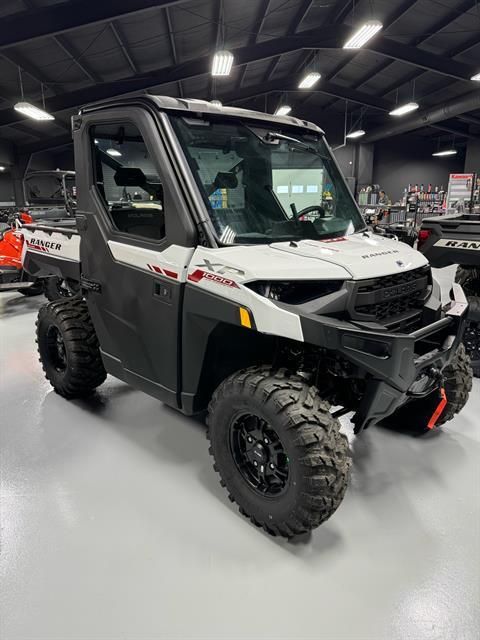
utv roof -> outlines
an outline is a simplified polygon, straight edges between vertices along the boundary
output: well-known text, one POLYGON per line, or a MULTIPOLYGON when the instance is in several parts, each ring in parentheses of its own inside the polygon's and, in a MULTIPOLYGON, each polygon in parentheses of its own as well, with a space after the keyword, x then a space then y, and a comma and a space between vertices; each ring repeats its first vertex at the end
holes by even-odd
POLYGON ((228 106, 220 106, 207 101, 194 99, 185 99, 147 94, 136 97, 128 97, 98 102, 86 105, 80 109, 80 114, 115 106, 124 105, 142 104, 152 106, 159 110, 201 114, 226 115, 226 116, 291 126, 307 128, 316 133, 324 134, 323 130, 313 123, 290 116, 279 116, 261 112, 228 106))

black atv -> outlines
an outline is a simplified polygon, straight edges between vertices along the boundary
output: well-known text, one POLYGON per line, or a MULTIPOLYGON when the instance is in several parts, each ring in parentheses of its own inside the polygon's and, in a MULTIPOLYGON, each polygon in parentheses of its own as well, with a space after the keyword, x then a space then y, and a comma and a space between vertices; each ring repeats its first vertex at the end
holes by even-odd
POLYGON ((423 253, 434 267, 443 267, 454 264, 459 264, 456 275, 456 282, 462 285, 469 302, 469 311, 468 322, 464 336, 464 343, 471 358, 474 375, 480 378, 480 214, 462 214, 424 219, 419 235, 417 248, 423 253))

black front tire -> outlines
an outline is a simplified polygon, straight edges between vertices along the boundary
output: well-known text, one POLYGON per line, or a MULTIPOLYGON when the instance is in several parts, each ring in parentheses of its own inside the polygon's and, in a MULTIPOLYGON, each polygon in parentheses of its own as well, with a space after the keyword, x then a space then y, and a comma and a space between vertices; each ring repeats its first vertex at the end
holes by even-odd
MULTIPOLYGON (((469 358, 462 343, 460 344, 454 357, 450 363, 443 371, 445 381, 444 385, 447 404, 437 421, 435 427, 440 426, 451 420, 454 416, 462 410, 468 399, 472 386, 472 371, 469 358)), ((428 423, 441 399, 437 390, 422 399, 413 400, 402 406, 384 421, 384 425, 399 431, 418 435, 429 432, 428 423)))
POLYGON ((63 301, 52 302, 40 307, 36 324, 37 330, 37 344, 41 363, 46 376, 57 393, 69 399, 88 395, 106 379, 106 372, 102 361, 97 337, 85 301, 81 299, 72 299, 63 301))
POLYGON ((242 514, 270 534, 288 537, 307 532, 320 525, 334 513, 343 499, 348 483, 350 460, 347 437, 340 433, 340 423, 331 415, 329 404, 321 399, 317 390, 299 375, 290 375, 284 370, 273 370, 266 366, 248 368, 230 376, 217 388, 209 405, 207 420, 210 451, 215 461, 214 468, 220 475, 222 486, 226 487, 231 500, 237 503, 242 514), (262 493, 264 485, 256 485, 248 480, 245 472, 253 470, 250 464, 241 467, 232 446, 231 432, 241 415, 261 419, 284 452, 284 484, 282 490, 274 495, 262 493))

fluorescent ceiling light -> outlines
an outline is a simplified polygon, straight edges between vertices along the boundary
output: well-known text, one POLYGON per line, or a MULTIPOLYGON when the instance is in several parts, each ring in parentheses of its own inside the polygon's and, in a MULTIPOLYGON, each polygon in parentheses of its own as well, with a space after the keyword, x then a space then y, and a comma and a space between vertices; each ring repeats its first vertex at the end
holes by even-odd
POLYGON ((432 154, 432 156, 437 156, 437 157, 453 155, 457 154, 457 150, 453 149, 446 149, 448 150, 439 151, 432 154))
POLYGON ((480 82, 480 72, 474 75, 470 78, 472 81, 476 81, 480 82))
POLYGON ((278 107, 274 115, 282 116, 286 115, 291 112, 291 107, 287 105, 282 105, 278 107))
POLYGON ((298 86, 298 88, 303 89, 307 89, 313 87, 316 83, 321 77, 321 74, 317 72, 311 72, 307 74, 304 77, 301 81, 298 86))
POLYGON ((219 107, 222 107, 222 102, 218 100, 211 100, 211 104, 219 107))
POLYGON ((30 118, 37 120, 55 120, 54 116, 39 108, 27 102, 19 102, 14 105, 14 109, 19 112, 30 118))
POLYGON ((351 138, 353 139, 358 138, 366 134, 365 130, 361 129, 358 129, 347 134, 346 136, 347 138, 351 138))
POLYGON ((356 49, 360 48, 364 45, 377 33, 384 27, 381 22, 377 20, 370 20, 363 24, 350 38, 343 46, 343 48, 350 49, 356 49))
POLYGON ((110 148, 106 150, 106 153, 114 157, 119 157, 122 155, 121 152, 116 149, 112 148, 110 148))
POLYGON ((413 111, 419 108, 419 107, 418 103, 414 102, 410 102, 408 103, 400 106, 396 108, 389 112, 389 115, 394 116, 401 116, 413 111))
POLYGON ((228 76, 231 71, 234 59, 233 53, 225 50, 223 51, 217 51, 214 56, 213 61, 212 68, 211 72, 212 76, 228 76))

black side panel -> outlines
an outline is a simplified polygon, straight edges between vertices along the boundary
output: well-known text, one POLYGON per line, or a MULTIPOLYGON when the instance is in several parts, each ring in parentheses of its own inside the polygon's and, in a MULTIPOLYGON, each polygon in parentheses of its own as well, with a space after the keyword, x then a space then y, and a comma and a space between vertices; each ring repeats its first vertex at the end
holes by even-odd
POLYGON ((82 274, 95 280, 101 287, 100 293, 87 292, 88 305, 100 343, 102 352, 121 362, 127 373, 121 375, 119 370, 113 371, 109 370, 109 360, 104 360, 108 372, 132 384, 132 373, 151 382, 158 392, 152 394, 170 404, 170 396, 174 398, 176 390, 178 308, 182 284, 137 268, 117 262, 110 256, 106 238, 95 214, 84 213, 88 233, 88 273, 82 274), (168 288, 168 296, 161 293, 168 288), (166 398, 161 394, 163 388, 166 398))
POLYGON ((80 264, 78 261, 42 254, 37 255, 32 251, 27 251, 24 262, 24 270, 31 275, 37 277, 58 276, 64 278, 69 278, 80 281, 80 264))
POLYGON ((238 304, 204 291, 197 287, 187 284, 185 288, 184 298, 182 331, 183 337, 182 370, 183 374, 182 391, 182 408, 184 413, 191 414, 205 410, 215 388, 231 373, 254 364, 272 362, 277 344, 277 338, 260 333, 253 328, 249 329, 241 326, 238 304))

